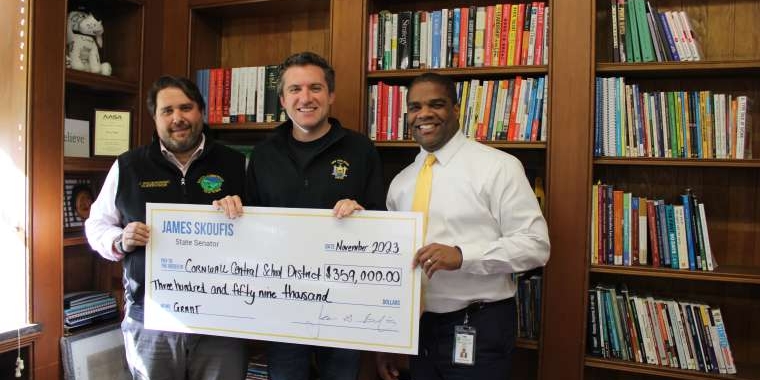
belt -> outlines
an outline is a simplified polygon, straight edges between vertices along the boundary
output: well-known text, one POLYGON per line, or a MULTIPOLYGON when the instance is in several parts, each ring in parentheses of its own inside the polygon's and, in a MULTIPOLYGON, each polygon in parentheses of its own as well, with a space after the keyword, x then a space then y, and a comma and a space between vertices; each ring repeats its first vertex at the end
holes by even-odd
POLYGON ((514 298, 510 297, 505 299, 491 302, 480 301, 476 301, 471 303, 466 307, 456 312, 466 311, 471 314, 480 310, 497 305, 506 304, 510 302, 514 302, 514 298))
POLYGON ((445 318, 467 314, 473 314, 477 312, 494 306, 506 304, 515 302, 514 297, 511 297, 500 300, 488 302, 486 301, 474 301, 464 308, 455 311, 442 313, 425 312, 424 314, 434 318, 445 318))

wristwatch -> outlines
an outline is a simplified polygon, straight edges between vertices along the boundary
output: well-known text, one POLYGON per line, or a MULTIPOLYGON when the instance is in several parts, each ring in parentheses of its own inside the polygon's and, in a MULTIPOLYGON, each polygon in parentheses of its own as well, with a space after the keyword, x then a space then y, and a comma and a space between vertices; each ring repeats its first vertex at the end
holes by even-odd
POLYGON ((126 255, 128 252, 125 251, 122 244, 122 238, 120 235, 114 242, 114 247, 117 252, 123 255, 126 255))

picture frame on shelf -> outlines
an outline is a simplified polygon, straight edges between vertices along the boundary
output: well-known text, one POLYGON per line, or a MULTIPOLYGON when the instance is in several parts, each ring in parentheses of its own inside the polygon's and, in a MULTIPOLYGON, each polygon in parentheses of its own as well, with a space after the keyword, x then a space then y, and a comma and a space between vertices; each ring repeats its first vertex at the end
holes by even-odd
POLYGON ((89 121, 66 118, 64 122, 64 157, 83 157, 85 158, 90 156, 90 125, 89 121))
POLYGON ((84 226, 84 222, 89 216, 90 207, 95 198, 92 186, 92 182, 89 178, 69 177, 64 178, 63 220, 64 232, 80 231, 84 226))
POLYGON ((115 157, 129 150, 130 149, 132 112, 130 110, 114 109, 95 109, 94 114, 93 131, 93 156, 100 157, 115 157))
POLYGON ((127 365, 126 356, 122 332, 119 323, 115 323, 102 326, 61 338, 61 349, 65 380, 126 380, 132 378, 127 365))

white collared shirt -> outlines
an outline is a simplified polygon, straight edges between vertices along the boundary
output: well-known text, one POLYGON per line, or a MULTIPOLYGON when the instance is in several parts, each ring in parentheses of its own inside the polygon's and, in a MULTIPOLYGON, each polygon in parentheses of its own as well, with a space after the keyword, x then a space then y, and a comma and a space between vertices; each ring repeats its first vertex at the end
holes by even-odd
MULTIPOLYGON (((437 160, 433 167, 433 175, 426 243, 438 243, 460 247, 463 257, 461 269, 453 271, 437 271, 425 285, 425 310, 439 313, 460 310, 474 301, 496 301, 514 296, 516 288, 509 275, 545 265, 548 260, 550 248, 547 225, 520 161, 509 154, 470 140, 458 132, 440 149, 434 152, 437 160)), ((410 211, 416 179, 428 153, 421 149, 414 162, 399 173, 391 182, 386 203, 389 211, 410 211)))
MULTIPOLYGON (((85 230, 88 241, 93 250, 97 251, 102 257, 112 261, 117 261, 121 259, 113 250, 113 243, 122 233, 121 220, 122 216, 115 204, 119 174, 118 159, 112 165, 108 173, 98 196, 91 206, 89 218, 85 222, 85 230)), ((161 152, 166 159, 173 164, 185 175, 192 162, 200 156, 205 146, 205 135, 201 134, 201 142, 186 163, 182 165, 177 159, 175 155, 166 149, 163 143, 159 140, 161 152)))

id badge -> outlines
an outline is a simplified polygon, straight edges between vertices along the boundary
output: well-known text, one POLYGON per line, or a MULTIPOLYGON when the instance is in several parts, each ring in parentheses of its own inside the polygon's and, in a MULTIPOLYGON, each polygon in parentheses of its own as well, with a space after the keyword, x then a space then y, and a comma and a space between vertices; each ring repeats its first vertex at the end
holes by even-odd
POLYGON ((454 347, 452 355, 452 363, 456 365, 466 365, 471 366, 475 364, 475 349, 476 331, 473 327, 466 325, 455 326, 454 343, 454 347))

